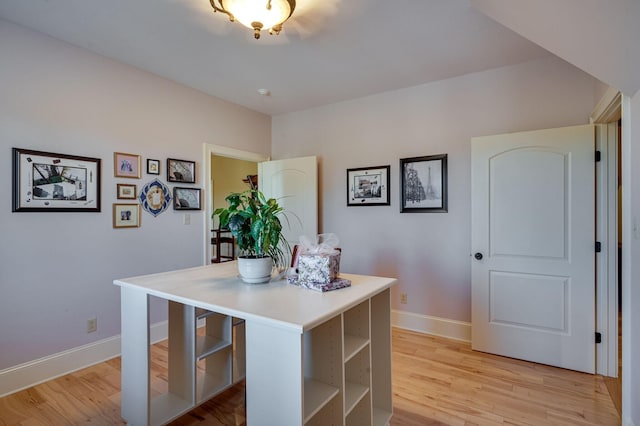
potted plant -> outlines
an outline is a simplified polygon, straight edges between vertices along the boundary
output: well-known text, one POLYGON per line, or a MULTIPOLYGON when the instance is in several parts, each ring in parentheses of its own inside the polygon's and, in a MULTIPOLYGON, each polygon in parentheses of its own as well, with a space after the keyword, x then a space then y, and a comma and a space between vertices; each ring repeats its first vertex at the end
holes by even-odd
POLYGON ((282 269, 286 267, 290 247, 283 235, 280 217, 283 213, 283 209, 274 198, 267 199, 260 191, 254 188, 243 192, 230 194, 225 198, 228 204, 227 208, 218 208, 213 213, 213 217, 219 216, 221 229, 228 229, 235 238, 240 255, 238 259, 238 266, 241 279, 246 282, 253 283, 261 283, 270 281, 273 266, 282 269))

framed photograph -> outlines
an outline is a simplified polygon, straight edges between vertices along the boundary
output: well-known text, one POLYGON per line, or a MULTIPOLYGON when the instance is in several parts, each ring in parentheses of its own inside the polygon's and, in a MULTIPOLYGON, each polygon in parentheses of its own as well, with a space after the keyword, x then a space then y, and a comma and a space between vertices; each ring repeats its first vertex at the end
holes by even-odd
POLYGON ((133 178, 141 178, 141 158, 139 155, 126 153, 114 152, 114 177, 133 178))
POLYGON ((400 159, 401 195, 400 213, 419 212, 447 212, 447 154, 400 159))
POLYGON ((12 199, 12 212, 101 212, 100 200, 101 190, 100 186, 101 160, 97 158, 85 157, 13 148, 12 199))
POLYGON ((363 206, 390 205, 390 165, 383 166, 349 169, 347 171, 347 206, 363 206))
POLYGON ((158 175, 160 174, 160 162, 159 160, 151 159, 147 159, 147 174, 158 175))
POLYGON ((174 187, 173 190, 174 210, 201 210, 201 190, 198 188, 178 187, 174 187))
POLYGON ((136 185, 132 184, 117 184, 117 198, 120 199, 136 199, 137 189, 136 185))
POLYGON ((140 204, 121 204, 115 203, 113 206, 113 228, 129 228, 140 227, 140 204))
POLYGON ((169 182, 186 183, 195 183, 195 162, 191 161, 174 159, 169 158, 167 161, 167 179, 169 182))

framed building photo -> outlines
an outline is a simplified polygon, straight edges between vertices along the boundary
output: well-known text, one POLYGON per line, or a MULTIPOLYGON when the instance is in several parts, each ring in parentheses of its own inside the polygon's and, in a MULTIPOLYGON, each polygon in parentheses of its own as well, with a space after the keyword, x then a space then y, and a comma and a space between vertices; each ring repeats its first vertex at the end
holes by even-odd
POLYGON ((159 160, 151 159, 147 159, 147 174, 158 175, 160 174, 160 162, 159 160))
POLYGON ((139 155, 126 153, 114 152, 114 177, 133 178, 141 178, 141 158, 139 155))
POLYGON ((117 198, 120 199, 136 199, 137 189, 136 185, 132 184, 117 184, 117 198))
POLYGON ((101 212, 100 200, 101 190, 100 186, 101 160, 97 158, 85 157, 13 148, 12 199, 12 212, 101 212))
POLYGON ((400 159, 401 195, 400 213, 419 212, 447 212, 447 154, 400 159))
POLYGON ((191 161, 174 159, 169 158, 167 161, 167 179, 169 182, 186 183, 195 183, 195 162, 191 161))
POLYGON ((123 204, 115 203, 113 206, 113 228, 129 228, 140 227, 140 219, 141 213, 140 204, 123 204))
POLYGON ((347 206, 363 206, 390 205, 390 165, 383 166, 347 169, 347 206))
POLYGON ((174 187, 173 190, 174 210, 201 210, 201 190, 198 188, 178 187, 174 187))

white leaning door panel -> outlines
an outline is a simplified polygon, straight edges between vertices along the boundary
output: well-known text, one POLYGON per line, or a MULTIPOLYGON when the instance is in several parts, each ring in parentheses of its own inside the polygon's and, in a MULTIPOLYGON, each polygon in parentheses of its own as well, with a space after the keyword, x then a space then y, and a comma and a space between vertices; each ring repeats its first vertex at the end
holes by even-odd
POLYGON ((475 255, 472 261, 472 346, 476 350, 592 373, 595 367, 595 242, 594 127, 589 125, 476 138, 472 138, 472 247, 475 255))
POLYGON ((288 220, 283 223, 284 233, 287 240, 292 246, 298 243, 300 235, 316 235, 318 231, 318 199, 317 160, 315 156, 262 162, 258 164, 259 188, 267 197, 275 198, 284 209, 288 220))

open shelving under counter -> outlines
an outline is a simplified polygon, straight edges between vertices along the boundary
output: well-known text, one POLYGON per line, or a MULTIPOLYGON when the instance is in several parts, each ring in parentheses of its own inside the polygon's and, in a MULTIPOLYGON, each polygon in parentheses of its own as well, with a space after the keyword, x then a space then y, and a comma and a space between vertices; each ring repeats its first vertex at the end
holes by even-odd
POLYGON ((121 289, 122 317, 122 415, 130 425, 148 425, 165 424, 214 396, 246 376, 247 425, 305 426, 336 425, 387 425, 392 415, 390 289, 396 279, 345 274, 340 275, 352 281, 351 287, 324 293, 314 292, 279 280, 262 285, 245 285, 237 277, 236 261, 114 281, 121 289), (169 300, 168 391, 151 400, 149 386, 149 296, 169 300))

